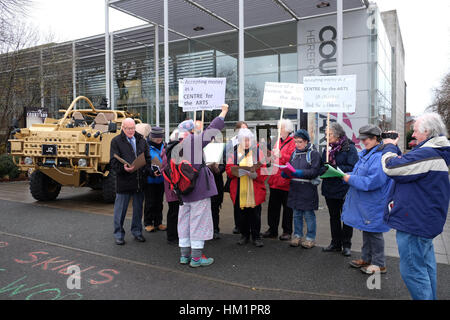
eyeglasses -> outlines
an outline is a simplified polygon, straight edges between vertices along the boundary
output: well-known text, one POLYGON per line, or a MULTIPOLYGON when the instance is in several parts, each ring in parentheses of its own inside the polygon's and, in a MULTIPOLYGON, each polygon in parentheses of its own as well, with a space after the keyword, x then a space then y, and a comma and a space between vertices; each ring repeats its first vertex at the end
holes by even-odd
POLYGON ((122 127, 123 131, 124 130, 134 131, 135 129, 135 127, 122 127))

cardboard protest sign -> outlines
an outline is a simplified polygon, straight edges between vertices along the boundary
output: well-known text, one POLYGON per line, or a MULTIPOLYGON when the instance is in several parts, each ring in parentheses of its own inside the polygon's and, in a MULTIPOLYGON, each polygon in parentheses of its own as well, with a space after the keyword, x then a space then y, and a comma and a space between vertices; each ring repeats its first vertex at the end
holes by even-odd
POLYGON ((201 110, 213 110, 220 109, 225 102, 226 78, 186 78, 179 81, 179 101, 178 105, 183 108, 183 112, 189 112, 201 110))
POLYGON ((356 75, 343 75, 339 76, 324 76, 304 77, 303 81, 304 89, 304 112, 339 112, 352 113, 356 111, 356 75))
POLYGON ((286 83, 266 82, 265 84, 264 95, 262 105, 266 106, 286 108, 295 109, 303 109, 303 85, 296 83, 286 83))

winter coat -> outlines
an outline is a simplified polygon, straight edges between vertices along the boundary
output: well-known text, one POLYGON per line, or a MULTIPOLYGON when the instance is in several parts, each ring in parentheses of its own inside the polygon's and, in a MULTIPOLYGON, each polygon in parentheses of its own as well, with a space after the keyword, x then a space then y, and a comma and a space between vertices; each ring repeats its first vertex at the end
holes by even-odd
POLYGON ((368 152, 365 149, 358 154, 359 160, 355 165, 353 170, 350 174, 350 178, 348 182, 350 186, 345 199, 341 220, 347 225, 363 231, 378 233, 383 232, 387 232, 390 228, 384 223, 383 218, 384 209, 387 204, 387 195, 392 182, 383 171, 381 164, 381 146, 376 146, 368 152))
POLYGON ((392 144, 386 145, 383 151, 382 163, 384 172, 395 181, 388 198, 390 205, 385 208, 384 221, 392 228, 421 237, 432 239, 441 233, 446 222, 450 198, 450 186, 448 168, 450 164, 450 144, 446 137, 442 136, 429 139, 421 143, 407 154, 401 155, 392 144))
MULTIPOLYGON (((177 152, 174 150, 180 151, 180 160, 187 160, 199 172, 194 189, 189 194, 181 196, 183 202, 194 202, 208 198, 210 198, 217 194, 217 190, 214 178, 214 176, 208 167, 204 165, 203 154, 203 148, 212 141, 217 134, 223 129, 225 125, 224 118, 220 117, 216 117, 202 133, 198 134, 190 134, 181 141, 179 146, 176 146, 172 151, 172 153, 177 152)), ((167 156, 163 161, 163 169, 167 164, 167 156)), ((171 158, 173 158, 177 155, 171 153, 171 158)))
MULTIPOLYGON (((356 151, 355 143, 349 139, 343 143, 341 150, 335 154, 336 166, 340 168, 343 172, 348 173, 352 171, 355 165, 359 159, 357 149, 356 151)), ((322 180, 321 191, 322 195, 327 198, 334 199, 344 199, 350 186, 340 178, 327 178, 322 180)), ((322 161, 325 162, 326 160, 326 150, 324 150, 322 156, 322 161)))
MULTIPOLYGON (((290 189, 289 189, 287 205, 294 210, 318 210, 318 205, 319 201, 318 196, 318 187, 309 182, 304 182, 296 180, 297 178, 287 179, 286 180, 290 181, 290 189)), ((320 153, 315 148, 315 147, 308 143, 308 144, 304 150, 295 149, 289 162, 296 169, 302 170, 303 174, 299 179, 310 180, 316 178, 319 174, 321 166, 321 160, 320 153), (310 163, 307 159, 308 150, 310 150, 310 163)))
MULTIPOLYGON (((159 149, 149 141, 147 141, 149 145, 149 152, 151 160, 155 158, 157 158, 161 163, 162 165, 162 159, 161 155, 164 148, 164 143, 161 144, 160 149, 159 149)), ((164 182, 164 177, 163 179, 162 173, 159 177, 154 175, 152 170, 151 169, 148 173, 147 180, 147 184, 160 184, 164 182)))
MULTIPOLYGON (((284 165, 289 162, 290 158, 296 147, 295 146, 294 138, 292 136, 288 136, 283 142, 280 137, 280 158, 276 160, 276 164, 280 165, 284 165)), ((287 191, 289 191, 290 181, 281 177, 281 171, 275 165, 274 167, 276 171, 276 174, 271 175, 268 181, 269 187, 272 189, 277 189, 287 191)))
POLYGON ((132 146, 124 132, 122 131, 119 135, 113 138, 111 142, 110 153, 110 163, 111 169, 115 171, 117 180, 116 193, 133 193, 143 191, 145 183, 145 172, 150 169, 151 163, 149 152, 149 148, 147 143, 141 134, 135 132, 134 136, 136 140, 136 154, 135 154, 132 146), (124 165, 113 156, 116 154, 130 164, 142 153, 144 153, 147 164, 146 166, 134 172, 130 173, 124 170, 124 165))
MULTIPOLYGON (((226 171, 228 178, 231 179, 230 186, 230 198, 235 206, 237 198, 238 194, 238 187, 240 184, 240 178, 235 176, 231 174, 231 168, 238 165, 237 162, 237 152, 238 144, 234 148, 234 152, 230 154, 227 160, 226 171)), ((255 201, 255 207, 265 202, 266 194, 266 190, 265 181, 267 176, 262 173, 266 173, 266 165, 264 164, 256 171, 257 175, 257 179, 253 179, 253 185, 255 201)), ((257 163, 263 156, 263 153, 258 148, 254 148, 252 153, 253 157, 253 163, 257 163), (259 156, 256 156, 258 152, 259 156)))

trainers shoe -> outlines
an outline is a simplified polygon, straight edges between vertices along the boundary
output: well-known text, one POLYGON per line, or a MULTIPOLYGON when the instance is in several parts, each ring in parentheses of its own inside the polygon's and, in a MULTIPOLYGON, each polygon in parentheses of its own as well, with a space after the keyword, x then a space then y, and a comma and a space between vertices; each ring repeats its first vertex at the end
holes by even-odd
POLYGON ((165 225, 161 224, 158 226, 158 230, 162 231, 166 231, 167 227, 165 225))
POLYGON ((249 238, 244 236, 241 236, 240 240, 236 243, 239 245, 243 245, 248 243, 249 242, 249 238))
POLYGON ((194 267, 193 268, 202 266, 207 266, 211 265, 214 261, 214 259, 212 258, 208 258, 204 255, 202 255, 202 257, 197 261, 196 261, 192 259, 190 261, 190 267, 194 267))
POLYGON ((315 241, 311 240, 305 240, 301 242, 301 245, 304 249, 305 248, 309 249, 314 247, 315 245, 315 241))
POLYGON ((292 247, 296 247, 300 246, 300 245, 302 241, 302 239, 294 236, 290 242, 290 246, 292 247))
POLYGON ((263 239, 257 239, 253 241, 253 244, 257 247, 263 247, 264 245, 263 241, 261 240, 263 239))
POLYGON ((292 240, 291 239, 291 235, 286 233, 283 233, 279 238, 279 240, 284 241, 292 240))
POLYGON ((277 236, 277 234, 275 233, 273 233, 269 230, 265 231, 267 232, 262 233, 262 237, 265 238, 276 238, 277 236))
POLYGON ((191 259, 191 257, 189 257, 181 256, 180 259, 180 264, 186 265, 187 263, 188 265, 191 259))
POLYGON ((145 227, 145 231, 150 232, 155 232, 156 230, 156 228, 154 226, 150 225, 145 227))
POLYGON ((360 269, 363 273, 371 275, 377 272, 382 273, 380 274, 384 274, 387 272, 387 268, 385 267, 381 267, 374 265, 370 264, 370 265, 363 267, 360 268, 360 269))
POLYGON ((349 262, 350 266, 354 268, 357 268, 366 267, 370 265, 370 262, 367 262, 361 259, 357 259, 359 260, 353 260, 349 262))

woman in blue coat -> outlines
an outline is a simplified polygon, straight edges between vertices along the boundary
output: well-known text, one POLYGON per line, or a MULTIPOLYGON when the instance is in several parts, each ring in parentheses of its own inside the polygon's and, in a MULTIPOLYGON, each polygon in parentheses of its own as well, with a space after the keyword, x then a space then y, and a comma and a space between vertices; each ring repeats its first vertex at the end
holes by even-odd
POLYGON ((391 183, 391 179, 387 177, 382 168, 381 163, 382 149, 380 144, 381 140, 381 129, 373 125, 366 125, 359 129, 359 138, 366 148, 359 153, 359 160, 355 165, 353 170, 350 174, 346 174, 342 179, 350 186, 345 201, 342 214, 342 221, 347 225, 363 231, 363 235, 362 258, 350 262, 351 267, 360 268, 362 272, 369 274, 377 272, 386 273, 384 249, 384 242, 383 233, 389 231, 390 228, 384 223, 383 218, 384 210, 387 203, 387 196, 391 183))

